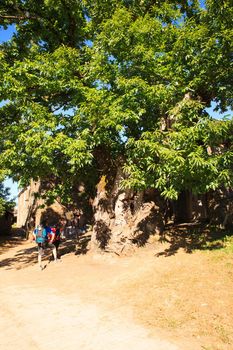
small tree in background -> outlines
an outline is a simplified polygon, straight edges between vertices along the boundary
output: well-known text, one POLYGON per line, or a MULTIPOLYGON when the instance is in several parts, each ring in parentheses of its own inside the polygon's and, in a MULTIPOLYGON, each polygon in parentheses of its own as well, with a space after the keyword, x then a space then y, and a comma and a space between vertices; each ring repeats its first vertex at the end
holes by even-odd
POLYGON ((9 200, 9 188, 4 188, 4 187, 3 183, 0 183, 0 217, 4 215, 6 211, 12 211, 15 205, 15 203, 13 201, 9 200))

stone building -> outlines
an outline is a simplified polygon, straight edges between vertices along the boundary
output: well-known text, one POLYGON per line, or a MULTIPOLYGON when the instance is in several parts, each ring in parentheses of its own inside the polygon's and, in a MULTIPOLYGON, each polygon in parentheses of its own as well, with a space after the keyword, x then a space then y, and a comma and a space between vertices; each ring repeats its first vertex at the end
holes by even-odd
POLYGON ((41 183, 31 180, 30 185, 20 191, 18 195, 17 223, 17 227, 21 227, 27 230, 30 230, 41 222, 41 220, 47 220, 50 225, 53 225, 65 216, 66 209, 60 204, 56 200, 51 206, 47 206, 42 198, 39 198, 38 195, 41 191, 41 183))

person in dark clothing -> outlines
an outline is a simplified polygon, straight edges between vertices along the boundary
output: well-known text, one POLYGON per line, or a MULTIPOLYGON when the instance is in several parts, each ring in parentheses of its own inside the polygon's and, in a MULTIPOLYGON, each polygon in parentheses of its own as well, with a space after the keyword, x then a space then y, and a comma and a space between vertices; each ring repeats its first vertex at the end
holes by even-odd
POLYGON ((51 228, 51 243, 55 248, 55 254, 53 254, 54 256, 54 261, 56 255, 56 261, 58 258, 58 249, 60 245, 61 241, 61 233, 60 226, 61 225, 57 224, 52 227, 51 228))

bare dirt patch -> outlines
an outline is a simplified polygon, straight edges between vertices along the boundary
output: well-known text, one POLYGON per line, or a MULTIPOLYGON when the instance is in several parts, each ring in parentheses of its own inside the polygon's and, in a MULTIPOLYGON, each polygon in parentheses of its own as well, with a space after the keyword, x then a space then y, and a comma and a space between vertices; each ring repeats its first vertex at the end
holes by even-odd
POLYGON ((191 251, 187 253, 185 247, 178 249, 172 254, 165 254, 171 247, 170 243, 159 243, 157 240, 140 249, 132 256, 119 257, 106 254, 100 255, 95 254, 75 255, 75 242, 71 241, 64 242, 61 251, 63 251, 62 262, 55 264, 49 260, 51 253, 44 257, 45 269, 40 272, 37 267, 37 254, 35 244, 22 239, 12 245, 7 241, 8 246, 0 245, 0 323, 1 329, 0 342, 4 350, 19 349, 31 350, 36 349, 42 350, 46 349, 67 350, 77 348, 92 350, 106 349, 127 350, 132 347, 136 350, 181 350, 185 349, 224 350, 232 350, 233 338, 233 253, 219 250, 191 251))

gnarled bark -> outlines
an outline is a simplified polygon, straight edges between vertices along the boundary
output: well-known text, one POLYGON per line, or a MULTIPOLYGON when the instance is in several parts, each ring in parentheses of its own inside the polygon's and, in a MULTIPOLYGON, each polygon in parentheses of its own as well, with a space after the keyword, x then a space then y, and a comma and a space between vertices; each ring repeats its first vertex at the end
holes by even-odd
POLYGON ((97 186, 97 194, 93 203, 94 215, 94 222, 93 233, 90 247, 94 250, 103 250, 119 254, 130 251, 136 246, 144 245, 152 234, 161 233, 164 228, 164 222, 160 207, 155 203, 156 199, 156 195, 154 194, 155 201, 152 200, 145 202, 147 196, 145 192, 139 192, 131 190, 124 190, 120 189, 120 182, 124 175, 120 167, 118 168, 114 181, 109 189, 107 179, 104 175, 97 186))

